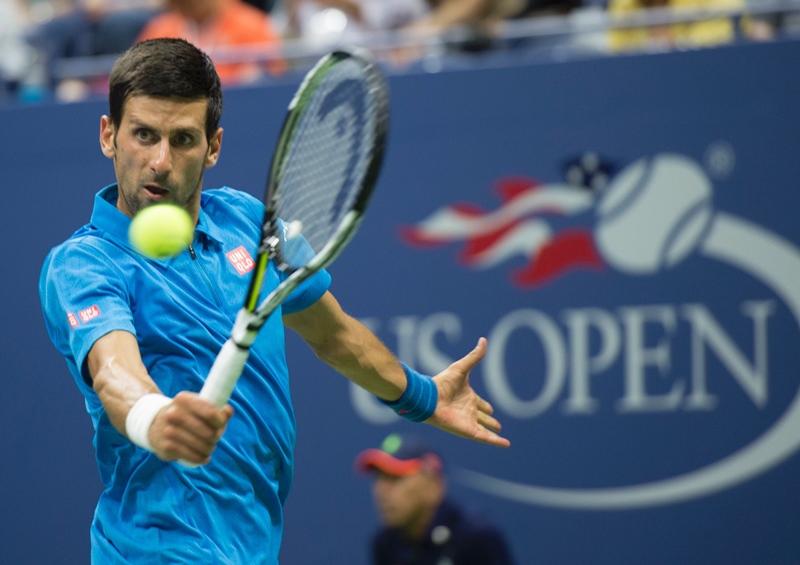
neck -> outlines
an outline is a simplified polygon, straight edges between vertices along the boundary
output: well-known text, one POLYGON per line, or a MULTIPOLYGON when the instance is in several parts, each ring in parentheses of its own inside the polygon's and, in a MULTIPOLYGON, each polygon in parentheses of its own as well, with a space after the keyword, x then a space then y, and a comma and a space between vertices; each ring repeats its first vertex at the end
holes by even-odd
POLYGON ((414 541, 419 541, 427 535, 436 513, 438 509, 438 505, 426 509, 418 514, 413 522, 408 524, 403 530, 407 538, 414 541))

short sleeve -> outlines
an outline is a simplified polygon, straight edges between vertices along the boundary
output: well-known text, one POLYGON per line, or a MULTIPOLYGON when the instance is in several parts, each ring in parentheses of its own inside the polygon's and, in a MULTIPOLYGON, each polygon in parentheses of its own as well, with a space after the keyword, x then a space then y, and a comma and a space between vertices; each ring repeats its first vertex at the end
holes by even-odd
MULTIPOLYGON (((305 281, 287 297, 282 306, 283 314, 290 314, 303 310, 321 298, 331 285, 331 278, 328 272, 323 269, 305 281)), ((281 245, 286 262, 294 266, 306 265, 315 255, 314 251, 306 240, 300 233, 291 238, 287 237, 288 227, 285 222, 279 219, 281 245)))
MULTIPOLYGON (((330 287, 331 277, 327 271, 323 269, 313 275, 305 281, 284 300, 281 307, 284 314, 292 314, 307 308, 320 299, 330 287)), ((213 194, 224 199, 227 204, 234 207, 238 212, 251 221, 260 235, 264 213, 264 203, 248 193, 225 187, 213 191, 213 194)), ((290 239, 286 238, 287 225, 279 219, 280 225, 279 235, 282 239, 282 248, 287 259, 290 263, 298 265, 304 264, 314 256, 314 251, 301 235, 290 239)), ((290 271, 282 271, 276 268, 280 283, 289 277, 290 271)), ((265 288, 261 297, 262 301, 273 288, 265 288)))
POLYGON ((135 335, 127 284, 111 258, 102 250, 102 241, 93 242, 88 238, 71 241, 51 251, 44 263, 39 282, 40 297, 47 330, 56 348, 67 360, 76 377, 80 375, 86 383, 91 382, 83 364, 89 351, 97 339, 114 330, 125 330, 135 335))

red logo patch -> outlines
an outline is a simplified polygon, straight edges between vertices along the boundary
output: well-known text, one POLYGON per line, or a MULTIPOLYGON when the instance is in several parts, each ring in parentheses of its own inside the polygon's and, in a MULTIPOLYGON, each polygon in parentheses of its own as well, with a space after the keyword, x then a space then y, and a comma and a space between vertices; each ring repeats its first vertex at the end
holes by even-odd
POLYGON ((251 271, 256 266, 254 261, 244 246, 239 246, 239 247, 225 254, 227 257, 238 273, 238 274, 243 275, 251 271))
POLYGON ((100 315, 100 311, 96 304, 90 307, 83 310, 79 311, 78 315, 80 319, 83 323, 86 323, 100 315))
POLYGON ((68 311, 67 316, 68 322, 71 327, 77 327, 79 324, 78 320, 74 314, 68 311))

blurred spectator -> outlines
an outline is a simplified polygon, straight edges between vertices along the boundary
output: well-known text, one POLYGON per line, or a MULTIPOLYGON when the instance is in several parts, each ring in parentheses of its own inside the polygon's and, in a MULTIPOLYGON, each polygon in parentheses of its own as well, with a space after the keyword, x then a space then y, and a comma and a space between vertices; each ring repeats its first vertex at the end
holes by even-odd
MULTIPOLYGON (((138 37, 138 41, 160 37, 183 38, 208 53, 215 62, 221 81, 226 85, 249 83, 263 75, 264 65, 257 61, 276 49, 282 41, 269 16, 262 11, 239 0, 168 0, 169 10, 149 21, 138 37), (241 60, 247 57, 249 52, 256 60, 241 60)), ((286 66, 279 58, 272 58, 265 67, 273 74, 280 73, 286 66)))
MULTIPOLYGON (((86 57, 101 55, 114 55, 122 52, 132 45, 136 37, 146 22, 162 9, 164 0, 76 0, 67 4, 63 3, 51 5, 47 13, 55 14, 39 23, 32 39, 46 50, 47 55, 51 58, 86 57)), ((41 2, 37 4, 40 13, 44 8, 41 2)))
POLYGON ((479 26, 485 21, 492 18, 496 7, 491 0, 429 0, 430 10, 426 15, 418 19, 407 28, 415 32, 432 33, 439 34, 455 26, 479 26))
POLYGON ((375 536, 372 543, 372 565, 429 565, 436 564, 459 565, 511 565, 513 561, 511 553, 501 532, 480 518, 467 512, 447 496, 447 482, 442 461, 436 452, 414 438, 391 433, 384 441, 380 449, 368 449, 360 454, 355 461, 356 469, 362 473, 373 473, 373 498, 383 526, 375 536))
MULTIPOLYGON (((492 23, 487 28, 490 34, 502 37, 509 26, 502 25, 506 22, 515 22, 517 30, 526 20, 562 18, 568 15, 583 13, 579 21, 577 17, 570 20, 577 33, 548 34, 548 33, 525 35, 516 34, 511 38, 506 38, 501 44, 508 48, 533 48, 543 52, 550 52, 554 49, 563 49, 569 45, 588 44, 586 34, 577 32, 583 22, 605 18, 605 0, 499 0, 495 3, 491 19, 492 23)), ((601 43, 606 44, 604 38, 601 43)), ((594 46, 591 50, 597 50, 594 46)))
POLYGON ((18 90, 28 77, 28 72, 34 61, 36 54, 26 40, 25 35, 28 25, 24 8, 18 0, 0 0, 0 101, 16 94, 18 90))
POLYGON ((137 36, 146 23, 165 8, 165 0, 83 0, 83 10, 87 15, 90 21, 98 23, 92 47, 95 55, 101 54, 116 55, 123 52, 133 45, 137 36))
POLYGON ((428 0, 285 0, 288 19, 287 35, 303 38, 315 43, 324 43, 341 41, 345 42, 357 40, 365 33, 397 30, 412 23, 429 12, 428 0))
POLYGON ((496 12, 498 16, 507 19, 511 19, 531 17, 551 15, 563 15, 586 4, 583 0, 499 0, 496 4, 496 12))
MULTIPOLYGON (((612 52, 636 50, 649 48, 664 49, 713 46, 732 42, 736 38, 737 26, 732 18, 719 18, 638 28, 611 30, 609 36, 609 47, 612 52)), ((707 9, 712 10, 741 10, 744 6, 744 0, 610 0, 607 11, 613 16, 627 16, 652 8, 670 9, 676 15, 689 10, 707 9)))
MULTIPOLYGON (((290 29, 294 34, 308 38, 324 34, 337 35, 340 39, 354 33, 400 30, 421 34, 435 35, 457 26, 477 26, 499 17, 523 15, 525 9, 513 0, 504 0, 497 2, 493 0, 286 0, 290 29)), ((538 3, 557 3, 565 0, 531 0, 524 5, 538 3)))
MULTIPOLYGON (((46 62, 46 81, 48 88, 54 88, 60 93, 59 98, 79 99, 88 94, 89 84, 79 79, 61 80, 54 75, 54 64, 61 59, 110 55, 121 53, 133 44, 136 37, 146 22, 161 10, 163 0, 75 0, 58 2, 33 1, 30 6, 37 23, 32 29, 29 38, 31 43, 46 62)), ((99 84, 104 84, 104 80, 100 80, 99 84)))
POLYGON ((743 23, 745 33, 749 39, 757 41, 763 41, 772 40, 782 35, 791 36, 800 34, 800 10, 787 9, 782 11, 758 14, 746 19, 743 23))
POLYGON ((276 4, 275 0, 244 0, 245 3, 257 8, 265 13, 270 13, 275 5, 276 4))
POLYGON ((405 65, 433 53, 437 54, 444 50, 482 50, 490 45, 488 28, 496 19, 494 15, 498 4, 493 0, 286 0, 288 16, 287 35, 299 37, 312 44, 327 46, 344 43, 357 43, 383 32, 396 32, 393 41, 400 40, 402 46, 395 44, 388 58, 398 65, 405 65))

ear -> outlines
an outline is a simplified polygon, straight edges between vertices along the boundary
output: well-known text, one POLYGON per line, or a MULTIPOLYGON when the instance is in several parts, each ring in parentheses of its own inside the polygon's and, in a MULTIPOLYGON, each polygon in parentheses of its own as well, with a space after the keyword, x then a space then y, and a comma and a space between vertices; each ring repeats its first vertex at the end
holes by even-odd
POLYGON ((100 129, 100 143, 103 154, 107 157, 113 159, 115 156, 115 148, 114 143, 115 129, 109 117, 105 115, 101 116, 100 129))
POLYGON ((213 135, 209 141, 209 146, 204 164, 205 168, 210 168, 216 165, 220 155, 222 140, 223 128, 218 128, 214 135, 213 135))

